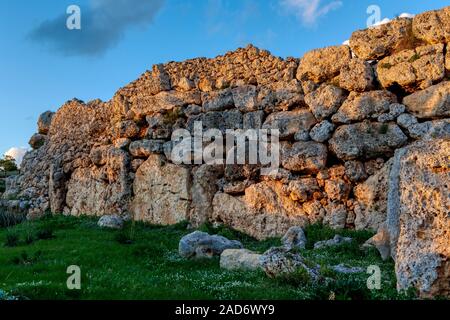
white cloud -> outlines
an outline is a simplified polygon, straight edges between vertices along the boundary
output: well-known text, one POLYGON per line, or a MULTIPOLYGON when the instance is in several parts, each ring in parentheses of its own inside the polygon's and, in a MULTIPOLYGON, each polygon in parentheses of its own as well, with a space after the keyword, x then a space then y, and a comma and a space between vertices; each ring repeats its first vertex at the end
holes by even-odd
POLYGON ((324 16, 331 11, 337 9, 343 5, 342 1, 326 1, 326 4, 321 5, 322 0, 282 0, 281 4, 285 8, 296 15, 303 23, 311 25, 315 23, 319 17, 324 16))
MULTIPOLYGON (((380 21, 373 24, 370 28, 374 28, 379 26, 382 25, 389 23, 393 19, 385 18, 384 19, 380 21)), ((407 18, 411 19, 414 18, 415 15, 413 14, 407 13, 403 13, 399 15, 398 18, 407 18)))
POLYGON ((399 18, 409 18, 411 19, 415 17, 415 15, 413 14, 407 13, 403 13, 399 15, 399 18))
POLYGON ((5 154, 5 156, 9 156, 13 157, 16 161, 16 163, 19 167, 21 163, 25 154, 29 149, 25 147, 12 147, 14 148, 10 148, 5 154))

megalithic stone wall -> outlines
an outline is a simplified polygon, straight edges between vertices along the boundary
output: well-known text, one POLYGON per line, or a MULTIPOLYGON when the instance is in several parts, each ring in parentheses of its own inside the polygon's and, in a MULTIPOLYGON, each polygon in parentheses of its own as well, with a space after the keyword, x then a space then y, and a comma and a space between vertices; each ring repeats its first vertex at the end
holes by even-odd
MULTIPOLYGON (((450 138, 450 7, 409 18, 398 18, 386 24, 352 33, 350 45, 332 46, 307 52, 302 58, 281 59, 251 45, 212 59, 201 58, 157 65, 133 82, 119 90, 109 102, 96 100, 86 103, 75 99, 66 103, 55 113, 45 113, 39 118, 38 131, 29 142, 34 149, 25 156, 19 177, 9 184, 15 187, 6 194, 27 201, 28 218, 38 218, 48 211, 73 215, 93 215, 118 214, 153 223, 170 224, 188 219, 195 227, 205 222, 224 223, 259 239, 282 235, 290 226, 321 222, 334 228, 379 229, 386 220, 388 194, 395 194, 396 190, 389 192, 389 176, 395 151, 418 140, 450 138), (176 165, 170 159, 171 133, 178 128, 193 130, 195 121, 202 121, 204 129, 279 129, 281 142, 280 170, 276 176, 261 176, 259 165, 176 165)), ((448 222, 448 206, 429 210, 446 211, 442 218, 448 222)), ((447 242, 450 230, 441 230, 447 242)), ((436 174, 449 174, 447 166, 436 174)), ((448 224, 435 225, 431 228, 448 228, 448 224)), ((415 195, 410 201, 421 201, 415 195)))

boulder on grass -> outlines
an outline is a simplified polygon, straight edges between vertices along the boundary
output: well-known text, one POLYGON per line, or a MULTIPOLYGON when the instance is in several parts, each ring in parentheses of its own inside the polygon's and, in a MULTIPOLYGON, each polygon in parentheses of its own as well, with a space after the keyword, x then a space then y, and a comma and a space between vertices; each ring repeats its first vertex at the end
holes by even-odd
POLYGON ((196 231, 192 233, 185 236, 180 240, 179 245, 179 253, 182 257, 187 258, 209 258, 221 255, 224 250, 229 249, 239 249, 243 248, 242 244, 238 241, 234 240, 230 240, 222 236, 216 235, 210 235, 207 233, 199 231, 196 231))
POLYGON ((253 252, 246 249, 227 249, 222 252, 220 259, 220 268, 228 270, 247 270, 252 271, 261 268, 261 263, 260 259, 261 255, 253 252))
POLYGON ((98 226, 102 228, 117 229, 122 229, 124 224, 124 220, 120 217, 116 215, 105 215, 100 218, 98 222, 98 226))

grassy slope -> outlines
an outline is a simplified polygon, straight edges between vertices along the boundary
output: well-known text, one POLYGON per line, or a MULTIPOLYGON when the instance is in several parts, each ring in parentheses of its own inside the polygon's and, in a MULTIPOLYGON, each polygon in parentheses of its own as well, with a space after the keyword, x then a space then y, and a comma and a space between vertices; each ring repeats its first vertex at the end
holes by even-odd
MULTIPOLYGON (((333 291, 337 299, 391 299, 404 298, 396 293, 392 262, 382 262, 375 251, 362 252, 357 247, 371 235, 365 232, 342 232, 358 240, 353 244, 338 248, 319 250, 306 250, 302 253, 314 262, 333 265, 344 262, 353 266, 380 265, 383 275, 382 290, 369 291, 366 287, 367 274, 339 275, 327 273, 336 279, 332 284, 312 285, 284 279, 269 279, 261 272, 233 272, 220 270, 217 257, 211 260, 193 261, 181 259, 177 253, 179 239, 188 232, 183 224, 167 227, 158 227, 141 224, 127 227, 127 233, 132 230, 133 244, 121 244, 116 240, 123 237, 124 232, 98 229, 94 219, 57 216, 34 222, 27 222, 9 229, 0 229, 0 288, 12 294, 33 299, 256 299, 327 299, 333 291), (68 265, 80 265, 82 272, 82 291, 69 291, 66 287, 68 265), (40 230, 53 230, 54 239, 37 240, 26 245, 25 238, 36 237, 40 230), (20 240, 16 247, 3 246, 8 234, 17 234, 20 240)), ((243 242, 246 248, 261 252, 279 243, 279 238, 258 242, 244 235, 224 228, 216 229, 206 226, 202 230, 218 233, 243 242)), ((307 231, 309 249, 315 241, 331 238, 335 232, 319 226, 311 226, 307 231)))

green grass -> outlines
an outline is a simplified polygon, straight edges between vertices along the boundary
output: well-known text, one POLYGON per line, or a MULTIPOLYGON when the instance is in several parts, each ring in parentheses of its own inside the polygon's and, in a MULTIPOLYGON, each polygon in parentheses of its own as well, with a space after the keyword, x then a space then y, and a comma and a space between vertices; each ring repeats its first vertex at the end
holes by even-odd
MULTIPOLYGON (((361 251, 358 246, 372 235, 366 232, 341 231, 340 234, 354 237, 354 243, 337 248, 311 250, 313 242, 333 237, 335 232, 322 226, 316 225, 307 228, 308 246, 302 253, 310 262, 322 265, 324 278, 333 278, 316 285, 304 280, 304 274, 293 275, 292 279, 270 279, 262 272, 232 272, 219 269, 219 258, 198 261, 182 259, 178 254, 178 243, 181 237, 189 233, 186 222, 167 227, 152 226, 139 223, 127 225, 125 231, 102 230, 96 226, 97 219, 56 216, 50 216, 38 221, 26 222, 7 229, 0 229, 0 289, 13 296, 31 299, 327 299, 331 296, 341 299, 399 299, 407 297, 396 293, 392 261, 383 263, 375 251, 361 251), (372 264, 379 265, 382 271, 382 291, 369 291, 366 286, 367 275, 363 273, 356 275, 337 275, 327 266, 344 263, 365 268, 372 264), (69 265, 79 265, 82 273, 81 290, 70 291, 66 287, 67 276, 66 271, 69 265), (8 234, 18 235, 18 243, 13 247, 5 246, 8 234)), ((242 241, 245 247, 262 253, 272 246, 281 244, 279 239, 271 239, 260 242, 240 233, 223 227, 216 229, 206 225, 200 229, 242 241)))

